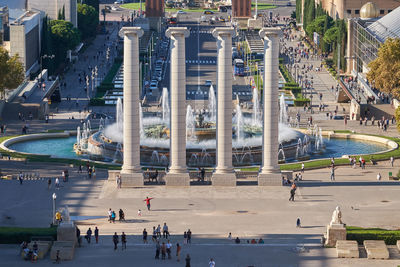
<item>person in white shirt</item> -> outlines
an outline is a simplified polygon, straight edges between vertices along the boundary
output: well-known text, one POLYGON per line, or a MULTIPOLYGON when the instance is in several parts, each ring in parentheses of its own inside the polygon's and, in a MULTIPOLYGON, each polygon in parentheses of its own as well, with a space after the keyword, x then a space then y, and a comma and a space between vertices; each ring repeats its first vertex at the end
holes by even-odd
POLYGON ((209 267, 215 267, 215 260, 214 262, 213 258, 211 258, 209 263, 209 267))
POLYGON ((379 172, 377 175, 377 180, 380 181, 381 179, 381 174, 379 172))

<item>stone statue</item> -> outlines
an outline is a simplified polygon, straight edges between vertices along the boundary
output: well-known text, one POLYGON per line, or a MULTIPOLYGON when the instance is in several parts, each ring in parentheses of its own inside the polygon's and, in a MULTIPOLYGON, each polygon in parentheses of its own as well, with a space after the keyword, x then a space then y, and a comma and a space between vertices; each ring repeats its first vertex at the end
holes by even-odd
POLYGON ((332 215, 332 219, 330 224, 332 225, 333 224, 343 224, 342 221, 342 214, 339 206, 337 206, 332 215))

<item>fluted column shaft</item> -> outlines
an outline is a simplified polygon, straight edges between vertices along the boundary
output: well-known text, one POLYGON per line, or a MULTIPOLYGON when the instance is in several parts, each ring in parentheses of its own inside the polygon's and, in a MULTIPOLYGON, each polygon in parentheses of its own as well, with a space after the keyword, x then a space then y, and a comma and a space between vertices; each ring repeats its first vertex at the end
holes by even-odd
POLYGON ((278 160, 278 152, 279 142, 278 138, 279 134, 279 127, 278 123, 279 111, 278 97, 279 79, 279 37, 281 30, 277 28, 265 28, 260 31, 260 35, 264 40, 264 77, 263 104, 264 108, 263 131, 263 152, 261 173, 267 174, 270 173, 275 173, 279 171, 278 160))
POLYGON ((185 38, 189 36, 189 32, 186 27, 171 27, 166 32, 167 37, 171 38, 170 69, 170 139, 170 166, 169 173, 172 174, 187 173, 186 160, 186 73, 185 50, 185 38))
POLYGON ((140 133, 139 96, 139 38, 144 34, 140 27, 125 27, 120 30, 124 37, 124 83, 123 93, 124 97, 123 104, 123 117, 124 121, 123 128, 124 149, 123 158, 123 164, 121 173, 128 174, 139 172, 141 170, 140 165, 140 133))
POLYGON ((216 174, 229 173, 233 173, 232 156, 232 76, 233 75, 232 68, 232 38, 234 34, 233 28, 227 28, 216 28, 213 32, 214 37, 217 38, 217 51, 218 55, 217 66, 217 119, 216 123, 217 137, 217 152, 216 150, 217 157, 216 159, 217 163, 215 172, 216 174))

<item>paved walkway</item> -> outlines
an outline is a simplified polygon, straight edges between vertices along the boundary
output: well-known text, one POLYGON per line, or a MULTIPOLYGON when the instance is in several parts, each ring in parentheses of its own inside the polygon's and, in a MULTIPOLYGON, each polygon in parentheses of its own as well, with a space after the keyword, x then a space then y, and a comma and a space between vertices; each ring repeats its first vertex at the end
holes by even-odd
MULTIPOLYGON (((334 249, 319 249, 320 238, 330 220, 332 212, 337 205, 341 207, 344 221, 347 225, 392 228, 398 224, 400 215, 397 211, 400 203, 398 182, 388 181, 387 172, 400 169, 400 160, 395 162, 394 169, 383 162, 376 166, 367 166, 366 170, 341 167, 337 169, 335 182, 329 182, 329 169, 306 171, 304 175, 305 181, 299 184, 295 202, 289 202, 289 187, 273 187, 261 188, 254 186, 239 186, 235 188, 216 188, 209 186, 193 186, 186 189, 161 186, 149 186, 133 189, 117 189, 115 184, 105 180, 106 172, 97 169, 97 180, 87 180, 74 169, 61 165, 34 163, 25 164, 17 162, 0 161, 0 167, 5 172, 21 170, 40 170, 43 177, 53 177, 60 174, 63 168, 68 168, 72 178, 59 189, 47 189, 47 179, 25 181, 21 187, 16 180, 8 181, 0 181, 2 192, 0 199, 1 203, 8 203, 0 208, 2 225, 39 226, 47 226, 51 220, 52 193, 57 192, 57 207, 68 205, 72 216, 78 216, 78 224, 83 234, 90 227, 99 226, 102 244, 86 246, 77 250, 74 266, 84 266, 90 262, 97 263, 101 266, 108 266, 112 262, 117 262, 124 266, 125 262, 135 262, 140 266, 155 266, 159 264, 170 266, 183 266, 174 262, 153 263, 154 245, 141 245, 141 235, 144 227, 150 234, 153 226, 166 222, 172 235, 172 244, 183 242, 182 235, 189 227, 193 233, 193 246, 184 245, 183 254, 188 253, 192 254, 194 266, 204 266, 210 257, 215 257, 219 266, 302 266, 393 266, 400 264, 400 260, 380 261, 369 261, 365 259, 336 259, 334 249), (111 236, 115 231, 119 233, 123 231, 129 235, 127 253, 120 251, 114 253, 112 249, 111 236), (262 237, 266 245, 246 245, 235 246, 226 238, 229 232, 243 241, 262 237), (121 207, 126 215, 126 223, 110 224, 107 220, 107 211, 109 207, 118 212, 121 207), (147 211, 143 199, 147 196, 153 197, 151 212, 147 211), (304 245, 311 250, 306 253, 296 253, 296 247, 304 245), (301 218, 303 228, 295 228, 296 218, 301 218), (377 172, 381 173, 383 178, 381 182, 376 181, 377 172), (142 216, 138 217, 137 210, 142 209, 142 216), (5 221, 4 215, 12 218, 5 221)), ((5 246, 0 253, 4 263, 11 263, 6 266, 19 266, 20 261, 16 256, 16 246, 5 246)), ((50 264, 49 259, 43 262, 50 264)))

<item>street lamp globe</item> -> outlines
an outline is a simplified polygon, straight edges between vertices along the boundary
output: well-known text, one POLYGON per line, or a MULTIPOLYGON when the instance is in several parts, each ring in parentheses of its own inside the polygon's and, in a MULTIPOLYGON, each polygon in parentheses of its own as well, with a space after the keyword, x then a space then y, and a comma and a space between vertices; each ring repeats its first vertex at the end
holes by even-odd
POLYGON ((52 198, 54 200, 56 200, 57 196, 56 193, 53 193, 52 198))

